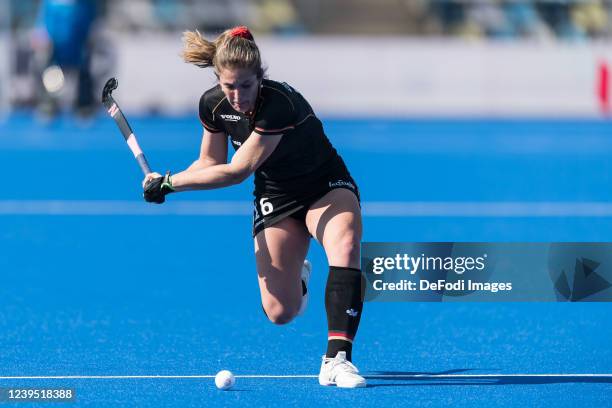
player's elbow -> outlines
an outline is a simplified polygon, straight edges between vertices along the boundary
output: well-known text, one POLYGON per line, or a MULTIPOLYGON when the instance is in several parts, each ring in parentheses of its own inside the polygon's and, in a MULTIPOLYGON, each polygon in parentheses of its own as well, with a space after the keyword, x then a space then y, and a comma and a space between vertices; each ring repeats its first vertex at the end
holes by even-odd
POLYGON ((204 168, 205 167, 209 167, 217 165, 225 164, 227 163, 226 161, 209 156, 203 156, 205 157, 200 157, 198 160, 204 168))

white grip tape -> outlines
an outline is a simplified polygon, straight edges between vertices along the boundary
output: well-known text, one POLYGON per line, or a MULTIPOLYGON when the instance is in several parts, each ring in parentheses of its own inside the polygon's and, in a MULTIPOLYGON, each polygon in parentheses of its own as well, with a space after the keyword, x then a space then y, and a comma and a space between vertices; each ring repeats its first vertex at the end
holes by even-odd
POLYGON ((140 147, 134 134, 133 133, 127 138, 127 143, 135 158, 136 157, 143 153, 140 147))

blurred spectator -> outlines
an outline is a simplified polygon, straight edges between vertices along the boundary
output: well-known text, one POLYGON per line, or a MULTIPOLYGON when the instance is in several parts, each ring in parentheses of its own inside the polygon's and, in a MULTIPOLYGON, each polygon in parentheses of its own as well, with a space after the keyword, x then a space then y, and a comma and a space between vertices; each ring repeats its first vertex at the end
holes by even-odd
POLYGON ((584 34, 579 28, 575 26, 570 16, 571 4, 569 4, 574 2, 570 0, 543 0, 538 2, 538 7, 544 20, 552 29, 559 38, 566 40, 579 40, 584 38, 584 34))
POLYGON ((608 15, 601 0, 594 0, 587 2, 579 2, 574 5, 571 11, 571 19, 575 26, 583 33, 592 37, 599 37, 608 33, 608 24, 609 22, 608 15))
POLYGON ((503 8, 508 22, 514 36, 517 37, 531 38, 548 37, 550 36, 550 30, 548 30, 541 20, 535 7, 534 2, 522 0, 506 0, 503 5, 503 8))
POLYGON ((35 21, 37 8, 38 6, 38 1, 10 0, 9 4, 11 15, 11 20, 12 30, 15 31, 21 28, 27 27, 28 28, 32 27, 35 21))
POLYGON ((296 34, 303 33, 304 29, 302 25, 299 21, 299 17, 295 8, 291 1, 287 0, 260 0, 257 5, 257 13, 251 24, 257 31, 266 32, 270 32, 280 34, 296 34))
POLYGON ((612 0, 376 0, 238 0, 107 0, 113 30, 180 31, 189 28, 197 28, 203 31, 216 32, 237 24, 247 24, 259 32, 279 34, 327 33, 342 34, 362 34, 375 33, 404 34, 421 36, 438 35, 502 39, 541 38, 556 37, 563 40, 572 40, 610 35, 608 16, 612 7, 612 0), (381 25, 380 16, 392 16, 381 25))
POLYGON ((463 34, 477 36, 486 36, 494 38, 503 38, 512 37, 516 34, 510 25, 506 15, 500 6, 499 0, 490 0, 488 1, 478 1, 470 2, 467 6, 466 19, 466 23, 463 30, 463 34))
POLYGON ((60 92, 69 84, 70 78, 76 75, 76 96, 73 102, 74 106, 78 113, 85 115, 92 113, 94 109, 93 80, 90 67, 91 55, 90 32, 97 15, 96 0, 41 0, 37 23, 32 35, 32 44, 38 69, 37 73, 41 79, 39 106, 40 112, 46 116, 53 116, 58 110, 60 92))
POLYGON ((431 0, 431 11, 440 21, 442 28, 442 33, 447 35, 451 34, 455 34, 461 31, 465 23, 465 2, 461 0, 431 0))
POLYGON ((441 32, 440 22, 436 18, 430 11, 430 7, 429 6, 430 0, 403 0, 403 7, 405 12, 407 28, 407 33, 410 35, 421 35, 426 36, 438 34, 441 32))
MULTIPOLYGON (((569 41, 612 36, 610 17, 612 0, 302 0, 0 0, 7 1, 11 9, 11 27, 17 31, 31 27, 35 14, 32 9, 51 10, 61 19, 71 20, 66 25, 51 23, 50 28, 55 34, 47 33, 48 40, 66 44, 66 38, 74 36, 80 40, 72 43, 72 49, 78 49, 86 44, 87 31, 96 15, 86 10, 92 3, 102 4, 107 13, 103 16, 114 33, 141 31, 156 33, 161 31, 174 32, 195 28, 201 31, 218 32, 228 27, 245 23, 258 32, 278 34, 381 34, 423 36, 441 35, 501 39, 523 39, 556 38, 569 41)), ((38 25, 46 30, 47 19, 56 20, 49 13, 40 11, 38 25)), ((21 41, 19 33, 13 37, 21 41)))

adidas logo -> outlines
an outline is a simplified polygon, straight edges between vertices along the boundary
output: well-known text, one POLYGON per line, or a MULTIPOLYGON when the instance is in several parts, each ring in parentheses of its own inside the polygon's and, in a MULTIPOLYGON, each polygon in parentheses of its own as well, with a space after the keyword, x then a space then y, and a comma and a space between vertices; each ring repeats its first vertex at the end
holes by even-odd
POLYGON ((348 309, 347 308, 346 313, 352 317, 356 317, 357 316, 359 312, 351 308, 352 309, 348 309))

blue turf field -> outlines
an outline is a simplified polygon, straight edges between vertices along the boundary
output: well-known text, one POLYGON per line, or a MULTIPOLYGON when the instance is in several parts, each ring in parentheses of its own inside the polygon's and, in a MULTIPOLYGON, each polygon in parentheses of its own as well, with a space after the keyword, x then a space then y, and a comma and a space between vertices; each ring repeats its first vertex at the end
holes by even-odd
MULTIPOLYGON (((211 378, 184 378, 191 375, 213 375, 222 368, 240 375, 316 375, 325 346, 326 326, 323 299, 327 265, 322 251, 314 242, 309 255, 314 267, 309 310, 289 326, 277 327, 267 322, 259 303, 250 228, 251 181, 229 189, 171 196, 169 205, 157 210, 139 200, 140 173, 113 122, 103 116, 87 126, 67 118, 45 127, 36 124, 29 115, 19 113, 0 125, 0 155, 5 183, 0 192, 0 382, 0 387, 75 387, 78 406, 267 406, 272 404, 338 406, 508 406, 603 407, 612 405, 612 378, 559 377, 563 374, 612 374, 612 321, 610 304, 445 304, 368 303, 355 346, 355 363, 370 377, 368 389, 351 391, 320 387, 314 378, 239 378, 233 392, 217 392, 211 378), (178 376, 183 378, 6 379, 27 376, 151 376, 178 376), (531 377, 527 374, 557 374, 549 377, 531 377), (490 377, 459 377, 455 375, 494 375, 490 377)), ((364 206, 364 241, 612 241, 612 123, 604 120, 410 120, 404 121, 326 120, 328 135, 344 157, 361 189, 364 206), (486 212, 480 217, 465 210, 475 203, 486 212)), ((152 166, 158 171, 182 169, 196 157, 201 129, 196 118, 136 118, 131 121, 152 166)))

